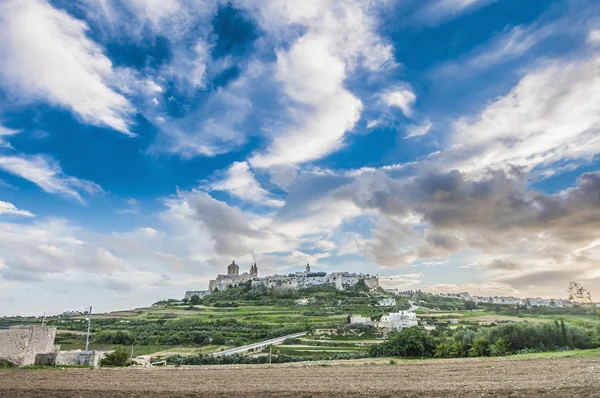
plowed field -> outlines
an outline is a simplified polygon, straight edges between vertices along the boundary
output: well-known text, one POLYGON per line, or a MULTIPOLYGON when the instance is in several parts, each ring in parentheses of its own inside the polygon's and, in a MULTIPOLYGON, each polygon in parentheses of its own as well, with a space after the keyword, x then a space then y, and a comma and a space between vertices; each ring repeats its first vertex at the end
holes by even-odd
POLYGON ((135 369, 92 369, 8 370, 0 371, 0 397, 21 398, 49 398, 54 397, 75 398, 190 397, 407 397, 600 397, 600 358, 554 359, 511 361, 507 360, 448 360, 415 362, 392 365, 359 363, 329 366, 243 366, 135 369))

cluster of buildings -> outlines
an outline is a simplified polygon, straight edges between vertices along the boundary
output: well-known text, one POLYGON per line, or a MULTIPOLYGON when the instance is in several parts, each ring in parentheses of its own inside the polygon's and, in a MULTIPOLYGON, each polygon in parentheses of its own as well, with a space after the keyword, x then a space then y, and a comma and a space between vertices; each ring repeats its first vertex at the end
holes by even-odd
POLYGON ((466 301, 472 301, 476 303, 491 304, 518 305, 520 306, 531 307, 535 306, 540 307, 552 307, 557 308, 572 307, 573 303, 570 300, 560 299, 528 298, 523 299, 509 296, 472 296, 467 292, 461 292, 459 293, 441 293, 437 295, 441 296, 463 300, 466 301))
POLYGON ((350 316, 350 324, 362 324, 373 325, 384 332, 399 331, 405 328, 418 325, 418 319, 415 312, 407 311, 399 311, 399 312, 387 314, 382 316, 379 321, 374 321, 368 316, 364 316, 356 314, 350 316))
POLYGON ((327 274, 323 272, 311 272, 310 264, 307 264, 305 270, 287 275, 274 275, 262 277, 258 277, 258 267, 256 263, 251 265, 249 272, 244 272, 240 274, 240 266, 233 261, 227 268, 227 274, 219 274, 215 279, 210 281, 208 290, 192 291, 186 292, 185 298, 189 299, 196 295, 201 297, 216 291, 221 291, 249 282, 253 289, 265 288, 270 289, 287 289, 294 290, 316 286, 333 286, 339 290, 344 290, 355 286, 362 280, 368 289, 375 289, 379 287, 379 282, 376 276, 344 272, 336 272, 327 274))

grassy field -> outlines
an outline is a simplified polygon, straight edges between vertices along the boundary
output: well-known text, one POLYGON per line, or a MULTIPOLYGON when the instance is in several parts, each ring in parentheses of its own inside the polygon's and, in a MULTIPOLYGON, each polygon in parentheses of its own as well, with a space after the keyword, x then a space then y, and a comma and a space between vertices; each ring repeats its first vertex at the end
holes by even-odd
MULTIPOLYGON (((337 329, 347 326, 349 314, 359 314, 376 318, 382 315, 408 308, 408 297, 397 297, 398 305, 394 307, 377 307, 377 300, 390 296, 384 293, 318 291, 314 292, 298 292, 290 294, 268 293, 260 297, 248 297, 256 293, 233 295, 229 291, 215 294, 196 305, 174 301, 128 310, 92 315, 91 349, 105 350, 112 349, 116 344, 101 344, 97 337, 106 332, 113 333, 121 331, 128 333, 130 344, 122 344, 129 349, 134 345, 134 356, 153 354, 161 356, 206 354, 231 347, 243 345, 296 332, 317 329, 337 329), (294 305, 297 297, 311 298, 311 304, 303 306, 294 305)), ((505 322, 548 322, 561 319, 572 324, 600 323, 600 317, 565 309, 549 315, 538 309, 516 311, 511 306, 483 307, 484 311, 467 311, 463 302, 456 300, 441 301, 439 297, 422 296, 426 299, 416 313, 432 332, 439 323, 449 323, 450 318, 458 320, 458 324, 450 327, 474 327, 505 322)), ((366 353, 371 345, 382 342, 375 335, 365 336, 335 334, 331 335, 310 335, 298 342, 275 347, 273 353, 319 358, 333 353, 348 354, 366 353)), ((86 315, 70 317, 46 317, 46 326, 56 326, 59 330, 56 343, 61 345, 62 350, 81 349, 85 348, 86 315)), ((42 318, 0 318, 0 326, 29 325, 39 324, 42 318)))

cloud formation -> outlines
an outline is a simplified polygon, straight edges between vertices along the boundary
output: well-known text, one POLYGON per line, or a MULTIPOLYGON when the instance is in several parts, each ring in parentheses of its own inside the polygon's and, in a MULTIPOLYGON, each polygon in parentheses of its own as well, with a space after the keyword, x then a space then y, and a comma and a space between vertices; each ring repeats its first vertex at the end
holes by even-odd
POLYGON ((65 196, 76 200, 81 203, 86 203, 81 193, 90 194, 94 194, 103 192, 102 188, 96 183, 70 176, 64 174, 59 164, 49 157, 38 155, 29 156, 23 155, 12 155, 8 156, 0 154, 0 169, 6 172, 29 181, 37 185, 46 192, 65 195, 65 196))
POLYGON ((33 217, 36 216, 32 213, 26 210, 19 209, 13 204, 8 202, 2 201, 0 201, 0 216, 5 215, 11 215, 29 217, 33 217))
POLYGON ((111 62, 103 53, 102 48, 87 37, 88 27, 86 23, 71 16, 65 12, 54 8, 44 0, 8 0, 0 3, 0 23, 3 27, 0 37, 0 84, 14 97, 26 102, 43 101, 70 110, 87 123, 113 129, 129 136, 135 135, 130 131, 130 119, 135 110, 131 103, 113 87, 119 78, 111 62))

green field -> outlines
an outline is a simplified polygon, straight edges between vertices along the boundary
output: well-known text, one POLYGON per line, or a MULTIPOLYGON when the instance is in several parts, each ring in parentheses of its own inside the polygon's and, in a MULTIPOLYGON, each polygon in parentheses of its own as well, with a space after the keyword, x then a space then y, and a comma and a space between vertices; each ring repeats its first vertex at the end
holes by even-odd
MULTIPOLYGON (((539 308, 521 309, 508 306, 480 306, 476 312, 465 309, 465 302, 416 292, 412 297, 396 297, 398 304, 394 307, 378 307, 377 301, 390 295, 383 292, 351 291, 340 292, 333 289, 322 288, 299 291, 254 291, 241 287, 210 295, 194 304, 177 300, 170 300, 131 310, 92 315, 90 349, 108 350, 119 344, 133 350, 134 356, 151 354, 162 357, 174 355, 194 356, 252 343, 301 331, 310 331, 308 335, 298 341, 273 347, 272 354, 318 359, 342 355, 355 356, 367 355, 370 347, 383 341, 374 328, 369 329, 351 328, 348 324, 349 314, 361 314, 376 319, 385 314, 410 308, 409 299, 419 303, 417 313, 425 327, 441 341, 451 337, 451 333, 442 331, 444 326, 451 330, 484 328, 490 325, 525 322, 536 323, 559 321, 592 329, 599 325, 600 317, 579 308, 539 308), (297 298, 308 298, 311 304, 299 306, 294 303, 297 298), (456 319, 459 324, 450 324, 450 319, 456 319), (328 330, 329 335, 318 330, 328 330)), ((85 348, 86 315, 69 317, 57 316, 45 318, 46 325, 59 328, 56 342, 62 350, 81 349, 85 348)), ((0 326, 31 325, 40 324, 41 318, 0 318, 0 326)), ((565 351, 562 355, 579 355, 577 351, 565 351)), ((527 355, 546 355, 536 353, 527 355)))

